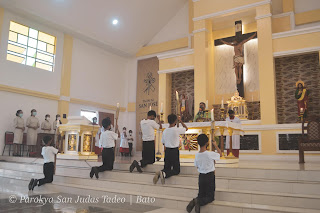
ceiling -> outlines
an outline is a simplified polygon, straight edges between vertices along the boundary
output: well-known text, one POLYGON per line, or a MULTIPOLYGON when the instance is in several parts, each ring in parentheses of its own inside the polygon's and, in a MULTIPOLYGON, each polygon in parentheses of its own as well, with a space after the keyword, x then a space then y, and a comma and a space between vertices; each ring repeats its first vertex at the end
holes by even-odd
POLYGON ((139 49, 150 41, 169 21, 188 0, 0 0, 0 6, 12 11, 16 12, 33 20, 37 20, 42 23, 49 25, 62 31, 95 43, 111 52, 115 53, 122 56, 133 56, 139 49), (112 21, 115 17, 120 21, 117 26, 112 25, 112 21))

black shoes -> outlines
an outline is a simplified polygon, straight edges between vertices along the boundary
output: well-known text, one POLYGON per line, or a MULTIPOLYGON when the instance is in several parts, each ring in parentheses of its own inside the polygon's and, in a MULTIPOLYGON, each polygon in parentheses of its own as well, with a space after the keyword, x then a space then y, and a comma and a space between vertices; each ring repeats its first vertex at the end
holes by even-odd
POLYGON ((28 188, 30 191, 32 188, 32 184, 33 186, 34 179, 32 178, 29 183, 28 188))
POLYGON ((92 167, 90 173, 90 178, 93 178, 94 173, 93 168, 95 167, 92 167))
POLYGON ((135 164, 135 166, 140 174, 141 172, 142 174, 142 170, 141 167, 137 161, 135 159, 133 163, 135 164))
POLYGON ((135 161, 137 160, 134 160, 130 166, 129 170, 130 172, 131 174, 132 172, 136 166, 135 165, 135 161))
MULTIPOLYGON (((97 167, 93 167, 92 169, 94 174, 97 179, 99 179, 99 173, 98 175, 99 172, 97 167)), ((91 174, 91 173, 90 172, 90 174, 91 174)))
POLYGON ((38 179, 34 179, 33 184, 32 182, 31 190, 33 191, 36 185, 37 187, 38 183, 38 179))
POLYGON ((187 212, 190 213, 193 209, 194 208, 195 208, 195 212, 198 213, 200 213, 200 206, 196 197, 195 199, 191 200, 186 208, 187 212))

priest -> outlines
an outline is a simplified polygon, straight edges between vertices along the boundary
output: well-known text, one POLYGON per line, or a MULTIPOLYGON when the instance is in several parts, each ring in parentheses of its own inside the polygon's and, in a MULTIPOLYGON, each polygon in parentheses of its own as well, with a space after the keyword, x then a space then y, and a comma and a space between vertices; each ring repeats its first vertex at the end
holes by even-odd
POLYGON ((211 115, 210 113, 206 113, 206 104, 203 102, 202 101, 199 105, 199 110, 197 114, 196 114, 194 118, 194 122, 199 122, 210 121, 211 119, 211 115))
MULTIPOLYGON (((240 135, 232 135, 232 152, 234 156, 238 158, 239 157, 240 143, 240 135)), ((232 110, 230 110, 228 111, 229 117, 226 118, 226 121, 237 123, 241 124, 241 120, 237 117, 235 116, 235 112, 232 110)), ((226 143, 227 155, 229 155, 230 140, 230 136, 226 136, 226 143)))

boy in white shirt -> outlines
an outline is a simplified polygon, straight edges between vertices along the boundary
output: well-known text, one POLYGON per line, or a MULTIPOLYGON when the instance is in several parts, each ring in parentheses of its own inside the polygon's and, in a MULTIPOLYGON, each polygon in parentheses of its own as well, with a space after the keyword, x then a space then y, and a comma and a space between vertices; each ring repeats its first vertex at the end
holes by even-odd
POLYGON ((206 134, 200 134, 197 139, 198 144, 200 145, 200 151, 196 154, 194 163, 197 168, 199 172, 199 182, 198 180, 199 188, 198 197, 190 201, 186 209, 190 213, 195 206, 195 213, 200 213, 200 206, 203 206, 214 201, 215 187, 215 161, 220 160, 221 152, 215 141, 212 142, 214 146, 218 153, 209 151, 207 151, 208 142, 209 140, 206 134))
POLYGON ((162 144, 163 142, 165 148, 164 169, 161 171, 156 172, 156 173, 153 179, 153 183, 156 184, 158 181, 160 176, 161 182, 163 185, 165 182, 165 178, 168 178, 174 175, 178 175, 180 172, 180 162, 179 155, 180 135, 185 133, 188 129, 186 125, 181 121, 181 117, 179 115, 179 120, 178 120, 176 115, 175 114, 171 114, 168 116, 169 128, 165 129, 162 135, 162 144), (177 121, 181 123, 183 127, 182 128, 176 127, 177 121))
POLYGON ((118 127, 117 123, 116 126, 115 131, 119 133, 118 134, 112 131, 111 130, 111 120, 109 119, 103 119, 102 124, 103 128, 104 127, 105 131, 101 134, 99 142, 101 146, 102 148, 103 146, 102 155, 102 160, 103 164, 99 167, 92 167, 90 174, 90 178, 92 178, 94 174, 97 179, 99 178, 99 172, 109 171, 113 170, 114 159, 114 154, 115 140, 119 138, 120 136, 120 132, 118 131, 118 127))
POLYGON ((39 179, 34 179, 32 178, 29 184, 28 189, 33 191, 35 186, 39 186, 43 185, 47 183, 51 183, 53 181, 54 169, 54 163, 56 159, 56 154, 58 153, 58 149, 55 148, 51 146, 52 141, 52 137, 47 135, 48 136, 44 136, 42 141, 43 141, 45 145, 42 149, 41 155, 43 156, 44 162, 43 168, 44 178, 37 180, 39 179))
POLYGON ((152 110, 150 110, 147 115, 147 120, 143 119, 140 123, 142 134, 143 145, 142 150, 142 160, 139 162, 135 160, 132 163, 129 169, 130 173, 131 172, 136 168, 137 168, 138 172, 142 174, 142 169, 141 169, 149 164, 153 164, 155 161, 155 137, 154 130, 159 128, 162 129, 162 126, 160 121, 160 117, 159 114, 157 117, 156 113, 156 112, 152 110), (158 124, 154 121, 156 117, 158 118, 159 124, 158 124))
POLYGON ((132 154, 133 142, 134 140, 132 134, 132 130, 129 130, 128 144, 129 146, 129 155, 131 158, 132 154))

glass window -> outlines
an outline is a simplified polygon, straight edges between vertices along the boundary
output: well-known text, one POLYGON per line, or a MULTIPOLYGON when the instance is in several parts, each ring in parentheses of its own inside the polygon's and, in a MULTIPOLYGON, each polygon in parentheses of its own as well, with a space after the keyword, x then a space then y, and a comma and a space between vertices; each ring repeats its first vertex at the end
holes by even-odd
POLYGON ((26 65, 35 67, 49 71, 53 72, 56 44, 56 37, 40 31, 36 30, 15 22, 11 21, 10 24, 8 44, 7 55, 7 60, 26 65))

